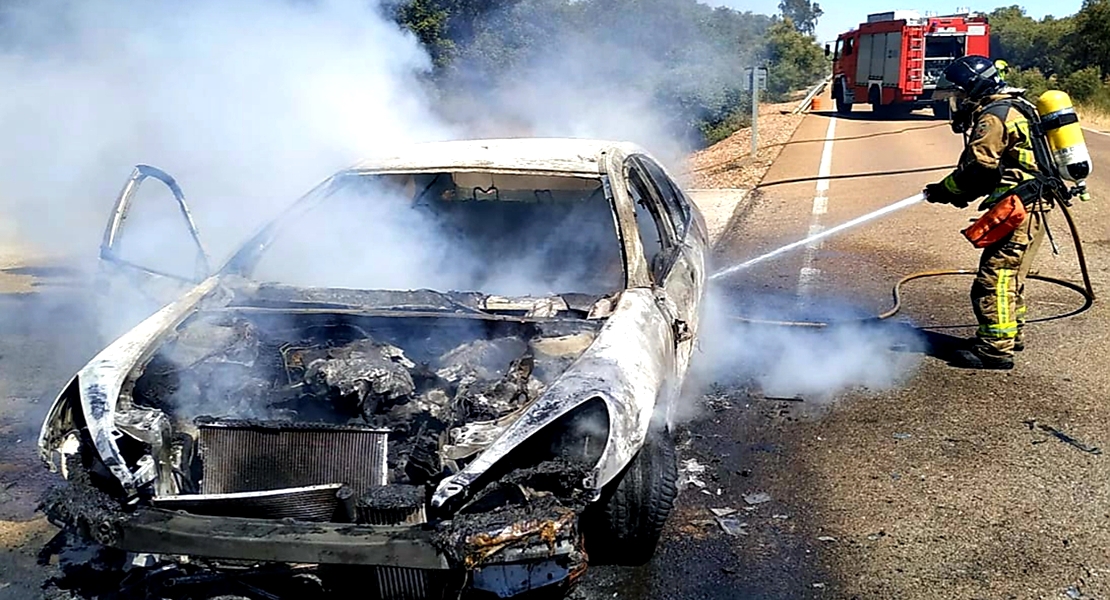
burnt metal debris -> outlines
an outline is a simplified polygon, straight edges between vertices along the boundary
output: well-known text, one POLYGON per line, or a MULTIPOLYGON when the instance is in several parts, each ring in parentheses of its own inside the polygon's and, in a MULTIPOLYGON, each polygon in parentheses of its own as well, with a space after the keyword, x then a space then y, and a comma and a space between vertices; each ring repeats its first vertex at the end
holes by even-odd
POLYGON ((1035 419, 1023 422, 1030 430, 1039 430, 1048 434, 1052 437, 1081 451, 1082 452, 1094 455, 1101 455, 1102 451, 1099 447, 1091 446, 1052 426, 1042 423, 1038 423, 1035 419))
MULTIPOLYGON (((312 319, 297 327, 231 313, 197 316, 151 358, 122 399, 116 419, 149 441, 171 482, 154 496, 129 506, 99 489, 92 481, 105 475, 79 467, 79 453, 67 456, 73 476, 45 496, 42 507, 52 521, 102 545, 147 552, 157 566, 137 589, 145 593, 217 588, 216 581, 241 586, 257 578, 258 570, 218 575, 158 559, 160 551, 257 561, 259 565, 300 562, 332 565, 398 562, 429 571, 419 577, 375 566, 381 583, 428 591, 443 580, 434 575, 450 561, 471 570, 490 569, 474 581, 501 589, 547 585, 503 568, 506 563, 540 560, 549 576, 570 582, 586 567, 577 518, 587 503, 582 485, 587 473, 578 465, 549 460, 508 470, 458 513, 445 520, 427 511, 430 487, 459 468, 500 433, 562 373, 596 336, 597 323, 474 323, 449 328, 456 336, 429 335, 430 325, 371 327, 312 319), (415 534, 383 534, 359 528, 366 526, 416 526, 415 534), (253 527, 251 516, 286 522, 283 529, 253 527), (204 531, 220 531, 220 541, 203 538, 204 531)), ((265 583, 244 597, 268 597, 265 583)))

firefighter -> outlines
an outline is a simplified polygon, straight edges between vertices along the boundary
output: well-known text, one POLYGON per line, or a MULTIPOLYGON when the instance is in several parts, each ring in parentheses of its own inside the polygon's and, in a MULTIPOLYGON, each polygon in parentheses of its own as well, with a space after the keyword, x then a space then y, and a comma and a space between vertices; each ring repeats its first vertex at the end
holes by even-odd
POLYGON ((1000 78, 1004 80, 1008 77, 1009 69, 1008 62, 1002 59, 998 59, 994 61, 994 65, 997 71, 1000 78))
POLYGON ((984 249, 970 295, 979 326, 976 336, 951 361, 956 366, 985 369, 1012 369, 1014 352, 1024 349, 1023 331, 1025 320, 1024 282, 1032 261, 1045 235, 1045 212, 1050 207, 1036 194, 1028 198, 1029 191, 1041 189, 1032 184, 1038 171, 1027 117, 1014 106, 1015 97, 1022 91, 1007 87, 994 64, 985 57, 972 55, 959 58, 946 68, 940 87, 946 88, 956 101, 952 124, 953 130, 965 133, 965 146, 956 169, 940 182, 927 185, 925 192, 928 201, 964 208, 980 197, 987 196, 978 208, 992 213, 991 208, 1011 194, 1017 194, 1028 211, 1020 225, 984 249))

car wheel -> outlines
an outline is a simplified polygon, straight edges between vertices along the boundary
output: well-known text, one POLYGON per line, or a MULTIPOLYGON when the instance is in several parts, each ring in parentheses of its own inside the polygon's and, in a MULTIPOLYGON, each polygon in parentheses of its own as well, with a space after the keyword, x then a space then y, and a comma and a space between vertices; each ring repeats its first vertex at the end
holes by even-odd
POLYGON ((645 443, 619 479, 606 487, 585 526, 586 548, 591 563, 635 566, 647 563, 653 556, 665 522, 673 507, 677 494, 677 458, 673 439, 669 433, 661 429, 652 429, 645 443))

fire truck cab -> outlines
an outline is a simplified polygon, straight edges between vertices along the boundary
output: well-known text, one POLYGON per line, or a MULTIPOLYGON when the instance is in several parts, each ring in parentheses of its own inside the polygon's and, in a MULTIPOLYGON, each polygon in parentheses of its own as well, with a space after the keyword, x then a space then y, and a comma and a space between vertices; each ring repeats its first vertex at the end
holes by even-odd
POLYGON ((868 15, 866 22, 838 37, 834 49, 826 45, 825 51, 833 57, 833 76, 832 95, 839 113, 851 113, 854 104, 867 102, 875 113, 886 114, 910 111, 931 106, 937 118, 948 118, 948 103, 932 100, 933 91, 945 68, 956 58, 970 54, 989 56, 989 24, 985 15, 966 11, 956 15, 922 17, 915 11, 893 11, 868 15))

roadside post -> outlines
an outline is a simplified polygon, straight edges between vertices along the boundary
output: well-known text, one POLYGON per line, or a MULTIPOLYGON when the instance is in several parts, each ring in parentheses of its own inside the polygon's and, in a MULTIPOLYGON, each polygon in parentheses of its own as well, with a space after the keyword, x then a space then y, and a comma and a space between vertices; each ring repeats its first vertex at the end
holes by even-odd
POLYGON ((748 77, 744 87, 750 92, 752 100, 751 129, 751 156, 755 158, 758 148, 758 118, 759 96, 760 90, 766 89, 767 75, 767 69, 760 67, 747 68, 748 77))

